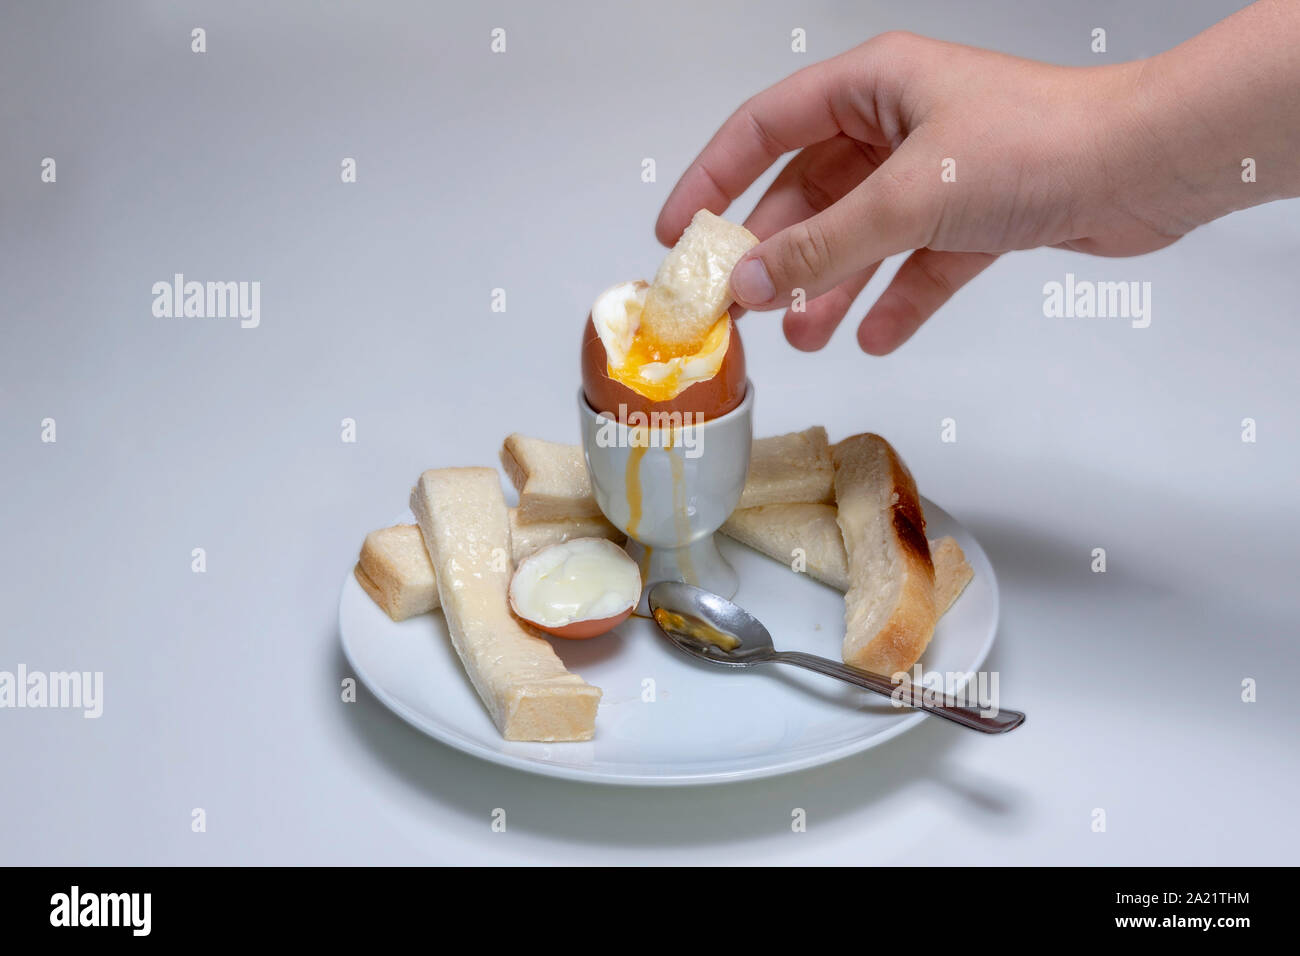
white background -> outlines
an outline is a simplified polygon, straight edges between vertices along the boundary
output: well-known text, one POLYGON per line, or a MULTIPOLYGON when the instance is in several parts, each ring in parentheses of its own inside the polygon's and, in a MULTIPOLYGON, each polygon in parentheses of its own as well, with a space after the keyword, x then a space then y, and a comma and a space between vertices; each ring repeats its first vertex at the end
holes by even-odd
MULTIPOLYGON (((803 65, 894 27, 1078 66, 1151 55, 1233 11, 1240 3, 898 3, 414 4, 6 4, 0 19, 0 449, 0 669, 104 671, 103 718, 65 711, 0 710, 0 861, 14 863, 1230 863, 1295 861, 1297 573, 1297 204, 1243 211, 1141 260, 1099 260, 1053 250, 1008 255, 961 293, 901 351, 882 360, 859 353, 852 335, 866 298, 822 354, 797 354, 784 343, 776 314, 743 320, 760 435, 825 423, 834 438, 869 428, 889 436, 910 463, 922 491, 967 524, 990 552, 1002 585, 1003 626, 992 657, 1005 701, 1030 714, 1022 730, 989 740, 934 720, 876 750, 815 771, 747 784, 669 792, 591 787, 523 775, 457 754, 403 724, 368 696, 340 703, 337 592, 364 534, 398 514, 423 467, 491 463, 509 430, 574 442, 579 328, 594 295, 612 282, 652 274, 660 256, 651 225, 673 181, 727 114, 747 96, 803 65), (236 320, 153 318, 151 286, 178 271, 193 279, 262 282, 261 328, 243 331, 236 320), (1043 318, 1042 285, 1070 271, 1085 279, 1152 282, 1152 323, 1043 318), (488 54, 489 30, 508 28, 508 54, 488 54), (1089 52, 1092 27, 1108 28, 1110 53, 1089 52), (342 157, 358 159, 359 183, 339 183, 342 157), (791 28, 808 30, 808 55, 789 52, 791 28), (507 288, 508 313, 489 312, 490 289, 507 288), (207 28, 208 53, 190 53, 192 27, 207 28), (958 442, 939 442, 939 421, 956 418, 958 442), (192 548, 207 549, 208 573, 190 573, 192 548), (57 159, 57 184, 39 182, 44 156, 57 159), (1090 572, 1092 548, 1108 550, 1108 573, 1090 572), (342 418, 358 421, 358 443, 340 442, 342 418), (1258 420, 1258 443, 1240 441, 1242 418, 1258 420), (208 832, 190 832, 191 808, 207 810, 208 832), (807 810, 808 832, 790 833, 792 808, 807 810), (657 159, 658 183, 639 181, 645 156, 657 159), (44 417, 57 419, 57 444, 39 441, 44 417), (489 831, 493 808, 508 810, 508 832, 489 831), (1242 679, 1258 680, 1258 703, 1241 702, 1242 679), (1106 809, 1108 832, 1091 832, 1092 809, 1106 809)), ((732 207, 743 219, 758 192, 732 207)))

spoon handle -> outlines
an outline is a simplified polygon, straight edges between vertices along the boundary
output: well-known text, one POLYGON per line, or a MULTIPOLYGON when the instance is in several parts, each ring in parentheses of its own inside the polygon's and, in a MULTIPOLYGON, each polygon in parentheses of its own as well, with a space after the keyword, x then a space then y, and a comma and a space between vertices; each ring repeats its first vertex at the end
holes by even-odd
POLYGON ((797 666, 859 686, 898 701, 906 705, 930 712, 966 727, 986 733, 1004 733, 1022 724, 1026 716, 1022 712, 1000 709, 993 716, 984 716, 979 709, 959 705, 950 697, 936 694, 916 685, 895 684, 886 677, 811 654, 795 651, 775 652, 772 660, 797 666))

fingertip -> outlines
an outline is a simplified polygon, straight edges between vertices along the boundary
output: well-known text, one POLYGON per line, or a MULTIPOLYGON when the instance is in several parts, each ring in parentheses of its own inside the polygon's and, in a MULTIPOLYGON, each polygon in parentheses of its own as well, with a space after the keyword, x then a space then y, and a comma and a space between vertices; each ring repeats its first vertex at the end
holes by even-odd
POLYGON ((655 233, 659 242, 670 248, 677 242, 698 210, 706 209, 721 217, 732 201, 697 158, 674 185, 663 205, 656 224, 655 233))
POLYGON ((842 309, 834 308, 834 304, 823 301, 815 301, 810 308, 804 311, 787 310, 783 319, 783 329, 788 342, 797 349, 804 352, 816 352, 826 347, 843 317, 848 304, 842 309))
POLYGON ((679 181, 664 202, 656 221, 654 230, 657 241, 667 247, 671 247, 677 242, 689 221, 683 219, 681 198, 682 192, 682 181, 679 181))
POLYGON ((889 306, 878 302, 867 314, 859 325, 857 332, 857 340, 862 352, 879 357, 889 354, 901 343, 896 336, 897 317, 891 318, 889 306))
POLYGON ((787 312, 783 319, 783 332, 789 344, 796 349, 803 352, 813 352, 818 351, 824 346, 825 342, 818 342, 816 337, 809 328, 809 324, 803 316, 787 312))
POLYGON ((746 309, 761 308, 776 298, 776 290, 764 261, 752 252, 744 257, 733 269, 730 279, 730 287, 735 301, 746 309))
POLYGON ((668 209, 666 205, 657 218, 654 228, 654 233, 657 241, 666 247, 670 247, 675 244, 676 239, 668 217, 668 209))

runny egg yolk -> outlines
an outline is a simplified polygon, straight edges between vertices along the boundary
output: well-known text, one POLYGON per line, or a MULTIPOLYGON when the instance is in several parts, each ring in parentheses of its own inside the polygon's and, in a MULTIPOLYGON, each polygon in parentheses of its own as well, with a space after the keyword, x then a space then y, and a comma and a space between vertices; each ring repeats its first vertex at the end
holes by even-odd
POLYGON ((637 335, 633 340, 621 366, 616 367, 611 363, 608 369, 610 377, 618 381, 652 401, 668 401, 692 384, 712 378, 718 372, 729 345, 730 335, 730 318, 725 314, 712 328, 701 345, 692 349, 689 345, 676 349, 663 346, 644 335, 637 335))
POLYGON ((645 299, 646 283, 622 283, 608 290, 597 300, 592 312, 593 323, 606 351, 608 376, 653 402, 670 401, 691 385, 716 377, 730 346, 731 320, 725 311, 699 344, 680 346, 664 345, 651 338, 640 325, 640 312, 645 299))

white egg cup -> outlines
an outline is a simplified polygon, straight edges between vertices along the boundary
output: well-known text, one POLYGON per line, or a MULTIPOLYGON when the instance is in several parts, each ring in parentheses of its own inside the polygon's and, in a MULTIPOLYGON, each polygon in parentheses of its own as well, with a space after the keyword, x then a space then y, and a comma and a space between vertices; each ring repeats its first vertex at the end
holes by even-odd
POLYGON ((718 550, 713 535, 739 503, 748 472, 752 438, 753 385, 747 381, 745 397, 739 406, 722 416, 700 423, 652 427, 632 419, 631 426, 592 409, 580 388, 578 398, 584 456, 596 500, 607 519, 628 536, 627 550, 641 568, 643 589, 637 613, 647 614, 646 593, 650 585, 664 581, 686 582, 730 598, 738 591, 738 575, 718 550))

